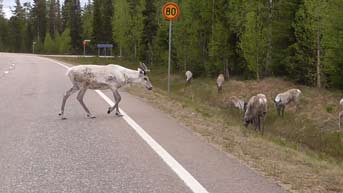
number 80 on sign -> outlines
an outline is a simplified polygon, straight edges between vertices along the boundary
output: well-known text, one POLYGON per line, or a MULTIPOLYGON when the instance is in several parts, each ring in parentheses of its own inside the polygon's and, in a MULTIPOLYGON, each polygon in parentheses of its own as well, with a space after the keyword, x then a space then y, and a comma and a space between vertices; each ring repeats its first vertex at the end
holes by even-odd
POLYGON ((170 2, 168 3, 167 3, 163 6, 162 11, 162 15, 163 13, 164 18, 170 21, 174 20, 178 17, 180 13, 180 9, 178 5, 176 3, 170 2))

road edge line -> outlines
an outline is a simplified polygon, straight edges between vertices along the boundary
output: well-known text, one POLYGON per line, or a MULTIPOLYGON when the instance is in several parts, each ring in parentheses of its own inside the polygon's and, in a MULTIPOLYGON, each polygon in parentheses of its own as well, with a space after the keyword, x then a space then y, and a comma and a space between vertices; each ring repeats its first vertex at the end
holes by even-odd
MULTIPOLYGON (((124 115, 123 118, 134 130, 154 151, 174 172, 194 193, 209 193, 183 166, 174 158, 158 143, 140 126, 124 111, 120 108, 121 113, 124 115)), ((102 92, 99 90, 95 90, 96 93, 111 106, 113 106, 114 105, 113 101, 102 92)), ((70 67, 66 65, 49 58, 44 58, 51 61, 67 69, 71 68, 70 67)))

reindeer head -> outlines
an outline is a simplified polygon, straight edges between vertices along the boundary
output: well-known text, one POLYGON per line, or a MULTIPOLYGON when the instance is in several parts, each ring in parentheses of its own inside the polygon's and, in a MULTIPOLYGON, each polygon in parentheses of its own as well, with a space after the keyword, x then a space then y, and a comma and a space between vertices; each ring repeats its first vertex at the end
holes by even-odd
POLYGON ((243 123, 244 127, 246 127, 247 128, 249 124, 252 124, 254 122, 246 116, 244 116, 243 119, 243 123))
POLYGON ((147 72, 149 72, 150 71, 144 63, 140 62, 140 67, 138 69, 139 75, 139 79, 141 84, 147 88, 145 89, 152 90, 152 85, 150 81, 148 75, 147 77, 147 72))

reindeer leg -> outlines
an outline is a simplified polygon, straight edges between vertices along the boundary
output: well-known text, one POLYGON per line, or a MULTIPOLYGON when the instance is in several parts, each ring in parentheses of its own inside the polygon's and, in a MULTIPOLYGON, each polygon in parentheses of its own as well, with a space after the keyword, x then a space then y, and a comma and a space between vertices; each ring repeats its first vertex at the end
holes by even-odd
POLYGON ((121 96, 117 90, 115 92, 117 100, 116 101, 115 107, 116 109, 116 113, 114 113, 118 116, 124 116, 120 113, 119 108, 119 103, 121 100, 121 96))
POLYGON ((261 117, 260 124, 262 125, 261 130, 262 136, 264 133, 264 123, 265 119, 264 115, 262 116, 261 117))
POLYGON ((113 94, 114 100, 115 98, 115 102, 114 106, 110 107, 109 108, 107 113, 109 114, 115 109, 116 109, 116 113, 114 113, 118 116, 123 116, 119 111, 119 105, 118 107, 120 100, 121 102, 121 97, 118 91, 116 90, 118 89, 111 89, 113 94))
POLYGON ((339 129, 341 129, 341 124, 343 115, 343 111, 342 110, 339 114, 339 121, 338 126, 339 124, 339 129))
POLYGON ((62 119, 67 119, 64 116, 64 110, 66 102, 69 96, 70 96, 74 93, 79 90, 79 88, 75 83, 72 88, 71 88, 67 91, 66 92, 63 98, 62 104, 61 106, 61 110, 59 114, 59 115, 61 118, 62 119))
POLYGON ((79 92, 77 96, 77 100, 79 101, 81 105, 84 109, 86 111, 88 119, 89 118, 95 118, 95 116, 91 114, 89 110, 86 106, 83 101, 83 98, 87 90, 87 88, 82 88, 79 92))

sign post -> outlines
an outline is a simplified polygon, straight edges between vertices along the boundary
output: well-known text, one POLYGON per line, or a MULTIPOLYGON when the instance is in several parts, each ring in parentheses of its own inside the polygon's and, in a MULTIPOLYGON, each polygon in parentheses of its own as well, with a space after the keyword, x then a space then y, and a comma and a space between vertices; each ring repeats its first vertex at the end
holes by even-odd
POLYGON ((87 43, 91 41, 92 40, 83 40, 84 56, 86 55, 86 47, 87 43))
POLYGON ((168 62, 168 97, 170 94, 170 80, 171 62, 171 49, 172 37, 171 39, 172 31, 172 21, 178 18, 179 14, 180 14, 180 10, 179 6, 175 3, 173 2, 169 2, 164 5, 162 9, 162 15, 163 15, 165 19, 169 21, 169 43, 168 62))
POLYGON ((35 46, 36 42, 32 42, 32 52, 34 55, 35 51, 35 46))

